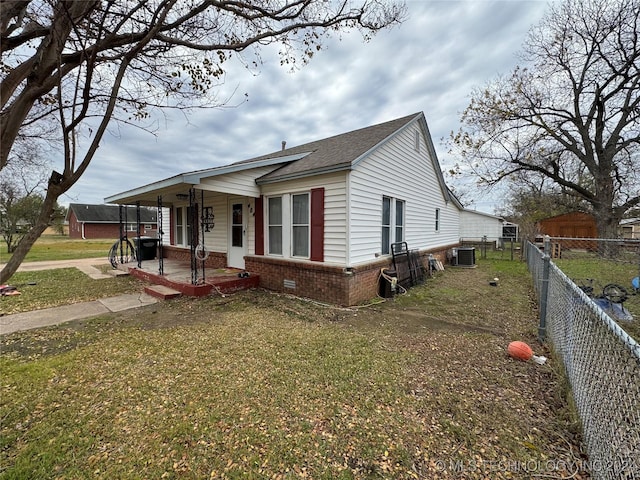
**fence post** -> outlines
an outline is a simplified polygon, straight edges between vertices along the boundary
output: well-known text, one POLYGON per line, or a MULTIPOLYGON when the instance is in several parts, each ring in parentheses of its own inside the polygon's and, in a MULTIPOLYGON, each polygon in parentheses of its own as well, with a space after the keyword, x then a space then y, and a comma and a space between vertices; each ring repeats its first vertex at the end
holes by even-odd
POLYGON ((550 258, 551 244, 550 237, 547 235, 544 240, 543 268, 540 297, 540 317, 538 331, 538 338, 541 343, 545 342, 546 334, 546 323, 547 305, 549 285, 550 258))

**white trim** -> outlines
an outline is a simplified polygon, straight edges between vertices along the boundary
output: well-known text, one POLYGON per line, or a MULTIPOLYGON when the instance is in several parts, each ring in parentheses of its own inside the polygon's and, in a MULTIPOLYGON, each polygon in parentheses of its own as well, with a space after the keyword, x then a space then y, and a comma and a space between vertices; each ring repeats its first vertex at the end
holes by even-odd
POLYGON ((306 156, 311 152, 306 152, 298 154, 285 156, 233 164, 196 171, 184 173, 156 182, 150 184, 113 195, 104 199, 105 203, 117 203, 129 197, 141 195, 179 185, 186 185, 191 186, 198 185, 202 179, 251 169, 261 167, 277 165, 298 160, 306 156))

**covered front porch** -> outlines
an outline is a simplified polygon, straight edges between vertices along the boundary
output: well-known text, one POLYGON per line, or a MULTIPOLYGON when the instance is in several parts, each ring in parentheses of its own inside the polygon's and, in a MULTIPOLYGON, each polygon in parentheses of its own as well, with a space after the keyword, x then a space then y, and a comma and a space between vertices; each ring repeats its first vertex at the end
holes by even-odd
MULTIPOLYGON (((107 198, 105 202, 123 205, 157 206, 159 227, 157 238, 140 237, 139 232, 133 236, 134 249, 142 248, 137 244, 155 243, 151 257, 156 260, 145 259, 144 252, 136 253, 144 261, 134 263, 122 262, 121 247, 115 247, 112 264, 124 263, 123 267, 133 275, 151 283, 167 286, 185 295, 196 296, 207 295, 216 290, 225 293, 258 285, 259 279, 245 271, 245 256, 255 254, 256 234, 255 213, 259 208, 261 214, 260 193, 254 178, 271 169, 264 166, 257 172, 245 173, 246 166, 232 168, 220 167, 179 175, 107 198)), ((121 241, 128 247, 125 233, 121 229, 121 241)))

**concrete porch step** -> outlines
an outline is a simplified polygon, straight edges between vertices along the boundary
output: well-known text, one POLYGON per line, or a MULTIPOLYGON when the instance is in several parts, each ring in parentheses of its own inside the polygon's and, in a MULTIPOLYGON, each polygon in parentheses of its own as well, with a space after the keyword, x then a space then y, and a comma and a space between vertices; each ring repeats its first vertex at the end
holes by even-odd
POLYGON ((145 293, 159 299, 166 300, 176 298, 182 295, 182 293, 169 287, 162 285, 151 285, 144 288, 145 293))
POLYGON ((107 274, 114 277, 128 276, 130 275, 128 271, 125 271, 117 269, 107 270, 107 274))

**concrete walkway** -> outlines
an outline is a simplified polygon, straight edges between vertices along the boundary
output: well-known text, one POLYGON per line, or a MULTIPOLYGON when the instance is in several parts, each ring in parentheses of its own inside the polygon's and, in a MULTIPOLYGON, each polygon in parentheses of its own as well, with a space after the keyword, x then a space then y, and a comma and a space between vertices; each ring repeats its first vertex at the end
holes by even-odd
MULTIPOLYGON (((94 266, 99 265, 108 265, 110 261, 105 257, 101 257, 99 258, 75 259, 69 260, 47 261, 24 262, 19 267, 17 272, 25 272, 42 270, 66 268, 76 267, 84 273, 95 279, 106 278, 111 278, 111 276, 103 274, 99 269, 94 266)), ((0 263, 0 264, 0 271, 5 265, 0 263)))
POLYGON ((26 312, 3 316, 0 316, 0 335, 4 335, 19 331, 61 324, 67 322, 96 316, 112 312, 117 312, 156 303, 157 299, 145 293, 137 293, 135 294, 126 294, 97 300, 26 312))
MULTIPOLYGON (((93 301, 79 303, 9 315, 0 316, 0 335, 6 335, 14 332, 55 325, 75 320, 87 318, 107 313, 126 310, 156 303, 157 299, 145 293, 136 293, 134 294, 125 294, 93 301)), ((82 271, 93 279, 112 278, 113 275, 103 274, 100 269, 94 267, 94 265, 108 264, 108 260, 104 258, 55 261, 31 262, 23 263, 18 270, 20 272, 64 268, 75 267, 82 271)), ((116 275, 120 271, 114 270, 116 275)))

